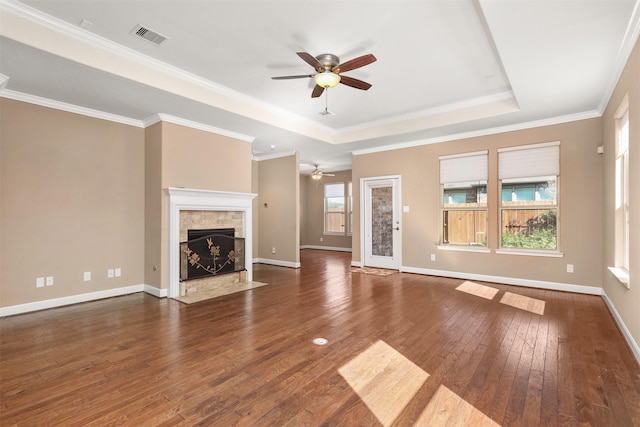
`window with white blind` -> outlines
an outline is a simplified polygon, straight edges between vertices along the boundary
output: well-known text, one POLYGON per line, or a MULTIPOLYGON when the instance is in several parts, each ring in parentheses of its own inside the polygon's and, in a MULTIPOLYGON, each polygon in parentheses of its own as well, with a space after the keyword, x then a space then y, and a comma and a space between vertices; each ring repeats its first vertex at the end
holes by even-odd
POLYGON ((559 214, 558 195, 560 167, 559 156, 560 142, 552 142, 539 144, 498 149, 500 196, 500 248, 552 252, 558 252, 558 234, 559 214))
POLYGON ((487 247, 487 190, 488 168, 488 151, 481 151, 440 157, 441 211, 442 226, 441 231, 441 245, 487 247))
POLYGON ((346 216, 345 189, 345 185, 342 181, 338 183, 326 183, 324 186, 324 234, 337 234, 344 235, 346 232, 346 216))
POLYGON ((628 98, 625 96, 615 115, 616 146, 615 181, 615 211, 614 215, 615 233, 615 269, 612 270, 618 279, 629 288, 629 244, 630 240, 629 225, 630 214, 629 211, 629 121, 628 98))

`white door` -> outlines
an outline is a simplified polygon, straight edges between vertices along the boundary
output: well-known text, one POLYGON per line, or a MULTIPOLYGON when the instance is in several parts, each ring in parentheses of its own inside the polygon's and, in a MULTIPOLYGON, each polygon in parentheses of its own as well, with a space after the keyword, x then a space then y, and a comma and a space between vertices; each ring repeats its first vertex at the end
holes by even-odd
POLYGON ((400 177, 381 177, 379 178, 369 178, 361 180, 361 211, 363 215, 362 223, 364 227, 363 233, 361 234, 364 266, 394 269, 399 269, 401 262, 400 182, 400 177))

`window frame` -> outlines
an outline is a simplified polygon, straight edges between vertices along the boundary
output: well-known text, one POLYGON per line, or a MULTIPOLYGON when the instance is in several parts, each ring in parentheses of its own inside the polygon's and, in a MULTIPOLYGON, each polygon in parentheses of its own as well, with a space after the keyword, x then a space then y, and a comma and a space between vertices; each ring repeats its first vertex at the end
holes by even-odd
POLYGON ((619 282, 629 289, 630 285, 629 277, 630 257, 630 225, 629 192, 630 188, 629 175, 629 136, 630 120, 628 95, 625 95, 614 115, 615 127, 615 161, 614 166, 615 180, 615 195, 613 216, 614 220, 614 267, 608 267, 619 282))
MULTIPOLYGON (((498 248, 495 253, 539 256, 562 257, 561 247, 560 170, 560 141, 510 147, 498 149, 498 234, 498 248), (518 210, 536 210, 547 211, 554 210, 556 214, 555 235, 555 248, 553 249, 504 246, 503 235, 503 222, 504 214, 507 210, 511 211, 518 210), (534 184, 541 181, 553 176, 555 183, 555 194, 554 203, 550 204, 539 198, 531 202, 541 202, 524 205, 505 205, 503 200, 504 188, 510 185, 534 184), (518 163, 518 151, 528 151, 527 156, 538 154, 543 158, 545 153, 541 150, 549 149, 548 153, 552 153, 549 147, 557 147, 557 153, 553 153, 553 160, 558 162, 539 164, 531 163, 522 169, 529 172, 513 172, 520 168, 504 164, 511 156, 513 163, 518 163), (532 150, 541 149, 537 153, 532 150), (511 153, 506 155, 501 153, 511 153)), ((534 190, 534 194, 539 192, 534 190)))
POLYGON ((438 249, 469 251, 490 252, 489 245, 490 237, 488 232, 489 222, 488 177, 488 150, 443 156, 439 158, 440 175, 439 232, 439 240, 438 249), (451 243, 449 239, 444 238, 449 235, 448 228, 449 224, 445 217, 449 217, 449 212, 474 212, 474 224, 476 223, 475 212, 484 213, 484 240, 479 244, 476 237, 479 232, 474 233, 474 240, 468 239, 467 243, 451 243), (461 203, 457 207, 455 203, 449 204, 445 203, 445 194, 453 188, 460 188, 473 189, 475 186, 476 203, 461 203), (484 201, 479 201, 477 189, 484 186, 484 201))
POLYGON ((345 182, 325 182, 323 185, 323 235, 344 236, 346 235, 349 228, 347 215, 348 211, 348 201, 349 197, 346 195, 347 185, 345 182), (343 231, 331 231, 327 229, 330 222, 328 219, 329 214, 335 214, 340 212, 342 215, 342 221, 343 231), (333 198, 342 197, 343 201, 343 207, 342 211, 328 211, 328 199, 333 198), (327 196, 327 188, 331 186, 335 187, 342 186, 342 196, 327 196))

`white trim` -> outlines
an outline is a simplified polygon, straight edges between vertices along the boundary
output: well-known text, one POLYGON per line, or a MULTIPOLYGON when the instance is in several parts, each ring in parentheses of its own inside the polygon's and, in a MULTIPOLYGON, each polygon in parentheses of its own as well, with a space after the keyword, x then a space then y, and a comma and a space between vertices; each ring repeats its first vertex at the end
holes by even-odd
POLYGON ((530 249, 509 249, 504 248, 500 249, 496 249, 495 254, 507 255, 530 256, 560 258, 564 257, 564 253, 560 252, 556 252, 544 251, 542 250, 538 251, 530 249))
POLYGON ((168 297, 173 298, 179 296, 180 286, 180 250, 179 246, 180 222, 180 210, 233 211, 243 212, 243 225, 245 244, 245 267, 247 271, 247 280, 252 282, 252 201, 258 195, 251 193, 241 193, 179 188, 166 188, 169 198, 168 226, 169 254, 169 278, 168 297))
POLYGON ((9 81, 9 77, 5 75, 0 73, 0 93, 1 93, 5 90, 7 82, 9 81))
POLYGON ((629 273, 626 269, 617 267, 608 267, 608 269, 616 278, 616 279, 628 289, 630 289, 629 277, 629 273))
POLYGON ((313 245, 304 245, 299 247, 301 248, 299 249, 309 249, 326 250, 333 251, 348 252, 352 252, 352 248, 340 247, 323 246, 313 245))
POLYGON ((144 126, 145 128, 153 124, 160 122, 167 122, 211 133, 236 139, 251 143, 255 140, 255 137, 208 125, 163 113, 157 113, 143 120, 144 126))
POLYGON ((388 145, 357 150, 352 151, 352 156, 361 155, 395 150, 458 140, 483 136, 494 135, 515 131, 530 129, 584 120, 601 117, 602 113, 598 111, 593 110, 589 111, 539 120, 483 129, 444 136, 388 145))
POLYGON ((541 148, 553 146, 560 146, 560 141, 550 141, 552 142, 537 143, 518 146, 511 146, 497 149, 497 153, 525 150, 541 148))
POLYGON ((402 266, 400 271, 403 272, 463 279, 470 280, 475 280, 536 288, 570 292, 595 295, 602 295, 603 288, 581 285, 553 282, 497 276, 458 272, 452 271, 430 269, 402 266))
POLYGON ((626 30, 622 40, 621 46, 617 54, 611 77, 597 109, 603 114, 619 81, 623 71, 628 61, 632 51, 638 41, 640 34, 640 2, 636 1, 626 30))
POLYGON ((37 96, 14 91, 7 89, 0 91, 0 96, 6 98, 54 109, 90 117, 128 125, 141 128, 145 127, 142 121, 122 116, 101 111, 66 103, 37 96))
POLYGON ((602 297, 604 301, 615 320, 618 326, 626 340, 632 352, 636 358, 636 359, 640 364, 640 347, 633 337, 631 333, 626 326, 620 315, 606 293, 603 288, 602 293, 602 297))
POLYGON ((144 292, 159 298, 166 298, 168 294, 168 290, 165 288, 158 288, 154 286, 145 284, 144 287, 144 292))
POLYGON ((156 296, 163 294, 164 289, 159 289, 149 285, 141 284, 93 292, 74 295, 22 304, 15 305, 4 307, 0 307, 0 317, 8 316, 70 305, 130 294, 142 292, 146 292, 156 296))
POLYGON ((361 267, 362 265, 362 264, 360 261, 356 261, 352 260, 351 265, 353 267, 361 267))
POLYGON ((293 268, 300 268, 302 263, 298 262, 292 262, 288 261, 276 260, 264 258, 255 258, 254 260, 253 258, 253 263, 258 263, 270 265, 286 267, 293 268))
POLYGON ((468 246, 456 245, 442 245, 441 244, 437 245, 437 250, 454 251, 466 252, 487 253, 491 253, 491 249, 486 247, 469 245, 468 246))
POLYGON ((296 154, 296 150, 291 150, 293 151, 287 151, 279 153, 273 153, 261 155, 253 155, 253 160, 258 161, 270 160, 278 158, 286 157, 295 155, 296 154))

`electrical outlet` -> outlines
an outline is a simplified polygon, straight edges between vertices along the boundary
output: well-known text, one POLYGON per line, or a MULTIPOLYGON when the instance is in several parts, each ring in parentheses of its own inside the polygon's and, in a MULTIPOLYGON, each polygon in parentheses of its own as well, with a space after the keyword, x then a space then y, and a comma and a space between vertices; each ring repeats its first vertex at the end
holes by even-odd
POLYGON ((574 265, 572 264, 567 264, 567 272, 569 273, 573 273, 574 271, 574 265))
POLYGON ((84 271, 83 276, 84 281, 90 281, 91 279, 91 272, 85 272, 84 271))
POLYGON ((43 277, 38 277, 36 280, 36 287, 40 288, 45 286, 45 278, 43 277))
POLYGON ((320 242, 323 242, 323 237, 320 237, 320 242))
POLYGON ((274 254, 276 253, 276 248, 274 247, 272 247, 272 249, 271 253, 274 254))
POLYGON ((46 286, 52 286, 54 283, 54 277, 52 276, 47 276, 46 279, 46 283, 45 281, 46 286))
POLYGON ((121 277, 121 268, 115 268, 115 277, 121 277))
POLYGON ((432 261, 436 261, 436 256, 435 254, 431 254, 430 256, 430 260, 432 261))
POLYGON ((108 269, 107 272, 107 278, 113 278, 114 276, 114 269, 108 269))

